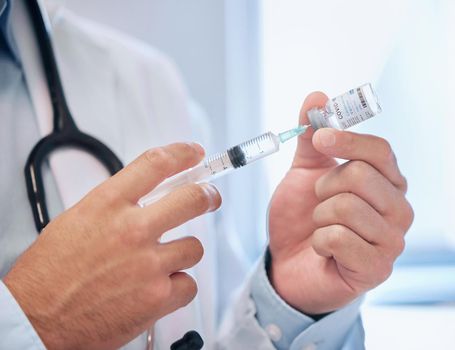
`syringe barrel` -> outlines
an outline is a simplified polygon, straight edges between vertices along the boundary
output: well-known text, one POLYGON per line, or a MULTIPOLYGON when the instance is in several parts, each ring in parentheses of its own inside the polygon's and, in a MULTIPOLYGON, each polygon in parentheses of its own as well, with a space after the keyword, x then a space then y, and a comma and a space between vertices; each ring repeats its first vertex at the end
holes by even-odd
POLYGON ((280 142, 279 137, 271 132, 267 132, 252 139, 242 143, 228 150, 227 152, 234 167, 237 168, 245 165, 265 157, 278 151, 280 142))
POLYGON ((146 195, 141 198, 138 203, 140 207, 144 207, 155 202, 166 195, 181 186, 191 183, 195 183, 206 182, 212 180, 217 174, 212 172, 206 160, 194 167, 190 168, 167 179, 146 195))
POLYGON ((193 183, 209 182, 222 175, 226 174, 231 170, 241 167, 278 151, 279 149, 279 138, 274 133, 268 132, 231 148, 225 152, 219 153, 207 158, 197 166, 189 169, 173 176, 166 180, 149 193, 143 197, 138 202, 139 206, 143 207, 155 202, 164 196, 177 188, 186 184, 193 183))

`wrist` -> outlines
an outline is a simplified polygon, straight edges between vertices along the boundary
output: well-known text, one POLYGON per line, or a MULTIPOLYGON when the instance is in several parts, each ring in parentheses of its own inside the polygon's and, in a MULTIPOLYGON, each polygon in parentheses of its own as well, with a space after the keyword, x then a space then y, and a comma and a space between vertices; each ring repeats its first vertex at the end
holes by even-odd
POLYGON ((316 273, 306 266, 301 268, 307 270, 305 274, 299 273, 295 273, 295 270, 299 268, 294 262, 295 259, 275 258, 271 252, 267 251, 266 260, 266 270, 270 283, 278 295, 288 304, 300 312, 312 318, 316 321, 344 306, 332 304, 330 298, 323 295, 317 292, 317 287, 313 284, 307 283, 304 275, 310 275, 316 273), (296 275, 301 276, 300 278, 295 278, 296 275))
POLYGON ((3 282, 8 289, 11 295, 12 295, 44 345, 48 350, 57 349, 64 349, 67 344, 63 341, 58 331, 58 322, 56 317, 54 317, 50 314, 51 306, 38 297, 35 286, 28 283, 20 278, 16 278, 14 271, 6 275, 3 282))

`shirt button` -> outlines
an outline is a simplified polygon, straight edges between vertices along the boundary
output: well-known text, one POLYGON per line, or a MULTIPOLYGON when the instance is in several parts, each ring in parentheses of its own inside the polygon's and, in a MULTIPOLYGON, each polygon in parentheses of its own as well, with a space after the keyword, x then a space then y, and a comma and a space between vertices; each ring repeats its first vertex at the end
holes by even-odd
POLYGON ((277 325, 273 324, 270 324, 265 327, 265 329, 266 331, 271 340, 276 342, 280 340, 282 336, 282 334, 281 330, 277 325))
POLYGON ((316 344, 312 343, 307 344, 305 347, 304 346, 302 350, 316 350, 317 348, 316 344))

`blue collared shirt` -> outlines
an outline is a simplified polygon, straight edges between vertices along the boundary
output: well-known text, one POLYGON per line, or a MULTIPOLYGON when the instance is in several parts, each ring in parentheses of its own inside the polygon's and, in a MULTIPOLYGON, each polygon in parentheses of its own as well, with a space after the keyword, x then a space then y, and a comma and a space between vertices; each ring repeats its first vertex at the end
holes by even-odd
MULTIPOLYGON (((0 132, 0 188, 0 279, 7 273, 16 259, 37 237, 28 201, 23 173, 23 167, 30 151, 40 136, 30 97, 11 30, 10 15, 11 0, 0 0, 0 116, 2 125, 0 132)), ((360 300, 317 321, 295 310, 284 302, 276 293, 270 284, 262 261, 255 271, 251 280, 251 289, 249 297, 253 301, 258 327, 262 327, 269 338, 277 349, 300 349, 313 346, 322 349, 359 349, 363 347, 363 332, 358 312, 360 300)), ((44 345, 14 298, 4 284, 0 280, 0 349, 45 349, 44 345)), ((63 208, 54 181, 48 176, 46 181, 47 197, 52 212, 59 212, 63 208)), ((242 338, 235 342, 243 345, 242 338)))
POLYGON ((0 33, 1 31, 0 38, 0 49, 1 51, 5 50, 7 43, 5 39, 5 35, 7 26, 7 20, 9 17, 6 13, 9 9, 8 3, 7 0, 0 0, 0 33))

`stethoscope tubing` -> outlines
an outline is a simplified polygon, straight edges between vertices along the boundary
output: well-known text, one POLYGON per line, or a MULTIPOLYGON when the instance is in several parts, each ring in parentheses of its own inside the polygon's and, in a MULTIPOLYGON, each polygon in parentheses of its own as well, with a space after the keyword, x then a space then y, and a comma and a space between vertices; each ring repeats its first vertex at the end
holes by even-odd
POLYGON ((49 214, 47 209, 45 191, 42 175, 42 166, 52 153, 59 149, 70 148, 76 148, 88 153, 101 162, 112 175, 123 168, 123 164, 110 148, 94 137, 80 131, 70 112, 65 95, 52 45, 48 21, 37 0, 27 0, 25 2, 28 9, 39 46, 40 55, 51 99, 53 114, 53 131, 38 142, 34 147, 28 157, 24 168, 28 197, 33 213, 36 228, 39 234, 49 222, 49 214))

